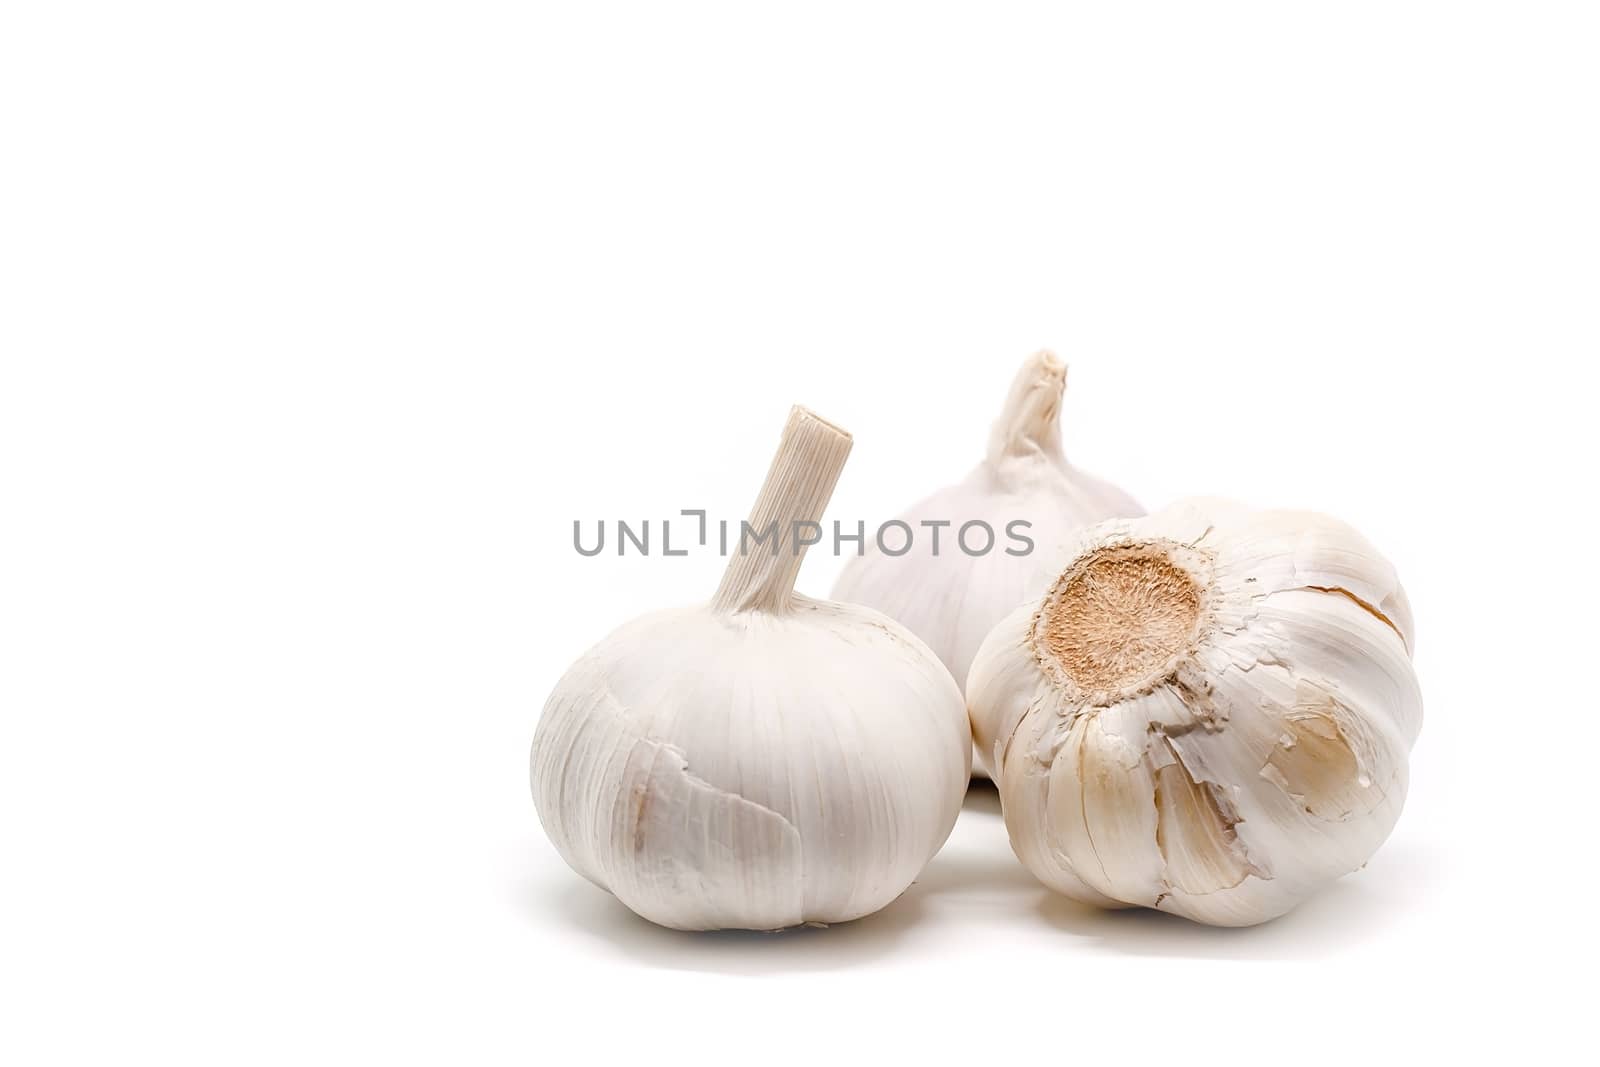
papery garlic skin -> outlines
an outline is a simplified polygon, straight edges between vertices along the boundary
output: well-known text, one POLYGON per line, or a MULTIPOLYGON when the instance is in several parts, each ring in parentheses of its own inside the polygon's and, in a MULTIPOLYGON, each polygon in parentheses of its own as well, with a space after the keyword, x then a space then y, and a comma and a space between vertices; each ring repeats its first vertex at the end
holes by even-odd
POLYGON ((1249 511, 1225 502, 1194 499, 1144 519, 1110 521, 1079 532, 1065 569, 1044 597, 1016 609, 989 635, 975 658, 966 689, 975 738, 993 767, 1014 852, 1042 882, 1067 896, 1103 907, 1148 906, 1214 925, 1251 925, 1282 915, 1324 885, 1364 864, 1392 831, 1406 795, 1409 753, 1422 724, 1421 696, 1408 651, 1415 646, 1410 609, 1392 566, 1352 528, 1306 511, 1249 511))
MULTIPOLYGON (((966 678, 974 655, 992 628, 1023 601, 1038 596, 1061 571, 1063 544, 1071 532, 1109 517, 1144 515, 1143 509, 1125 492, 1070 465, 1061 448, 1059 419, 1067 368, 1053 353, 1039 352, 1026 361, 1016 376, 999 419, 994 424, 986 457, 962 482, 936 492, 898 517, 915 532, 909 550, 901 556, 888 555, 869 537, 861 555, 849 561, 832 590, 832 599, 866 605, 896 619, 929 645, 961 684, 966 678), (957 540, 962 524, 981 520, 996 534, 992 550, 975 556, 963 552, 957 540), (1031 524, 1022 532, 1032 543, 1031 550, 1011 555, 1007 526, 1016 519, 1031 524), (924 521, 949 526, 926 527, 924 521)), ((983 543, 982 531, 976 528, 971 536, 974 550, 983 543)), ((981 751, 974 760, 974 773, 985 774, 981 751)))
MULTIPOLYGON (((546 831, 567 863, 650 921, 678 929, 778 929, 805 923, 839 923, 873 913, 903 893, 946 839, 957 817, 970 769, 969 727, 958 686, 930 650, 902 627, 870 609, 802 598, 791 591, 801 552, 770 556, 760 548, 734 558, 711 604, 651 614, 622 627, 581 658, 558 683, 541 716, 531 756, 534 799, 546 831)), ((849 436, 797 408, 750 522, 753 528, 819 519, 850 446, 849 436)))

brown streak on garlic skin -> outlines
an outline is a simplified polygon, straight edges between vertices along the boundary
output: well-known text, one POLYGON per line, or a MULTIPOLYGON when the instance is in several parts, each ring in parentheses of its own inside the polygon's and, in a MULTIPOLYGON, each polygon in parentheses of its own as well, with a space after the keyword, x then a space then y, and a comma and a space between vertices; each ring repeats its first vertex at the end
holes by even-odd
POLYGON ((1391 629, 1401 641, 1402 646, 1411 651, 1404 635, 1394 621, 1377 607, 1346 589, 1338 587, 1310 585, 1303 587, 1315 591, 1344 596, 1356 604, 1391 629))
POLYGON ((643 853, 645 845, 646 819, 651 797, 650 790, 647 783, 642 783, 634 787, 636 798, 634 814, 634 820, 633 849, 635 854, 643 853))

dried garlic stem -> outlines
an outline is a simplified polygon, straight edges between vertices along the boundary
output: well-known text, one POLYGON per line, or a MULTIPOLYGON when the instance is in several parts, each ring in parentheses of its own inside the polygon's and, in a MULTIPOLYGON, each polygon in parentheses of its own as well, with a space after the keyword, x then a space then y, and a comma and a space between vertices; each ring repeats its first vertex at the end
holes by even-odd
POLYGON ((1015 378, 1002 411, 992 430, 988 455, 990 464, 997 464, 1007 457, 1028 455, 1041 452, 1059 457, 1061 448, 1058 418, 1065 384, 1066 365, 1050 351, 1040 351, 1026 361, 1015 378))
POLYGON ((764 611, 778 614, 788 609, 807 546, 821 538, 819 523, 852 446, 851 435, 802 407, 793 407, 775 456, 747 523, 732 547, 732 556, 711 605, 718 612, 764 611))

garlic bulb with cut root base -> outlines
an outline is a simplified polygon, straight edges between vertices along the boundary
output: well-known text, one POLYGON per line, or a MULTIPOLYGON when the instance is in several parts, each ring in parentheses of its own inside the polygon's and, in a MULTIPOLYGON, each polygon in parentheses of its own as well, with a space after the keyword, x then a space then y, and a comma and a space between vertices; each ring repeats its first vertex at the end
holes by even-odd
POLYGON ((1407 790, 1408 755, 1421 727, 1421 699, 1409 652, 1414 646, 1411 611, 1391 565, 1353 529, 1328 517, 1305 512, 1249 511, 1224 502, 1195 499, 1142 519, 1109 521, 1080 532, 1065 568, 1043 598, 1018 608, 990 634, 974 660, 966 691, 976 739, 994 768, 1010 840, 1019 858, 1045 885, 1081 901, 1107 907, 1148 906, 1214 925, 1253 925, 1283 914, 1322 886, 1364 864, 1394 828, 1407 790))
MULTIPOLYGON (((850 561, 833 587, 832 598, 873 607, 899 621, 929 645, 960 683, 964 683, 975 652, 994 625, 1025 600, 1039 596, 1060 571, 1062 542, 1080 527, 1112 517, 1143 515, 1143 509, 1126 493, 1071 466, 1063 454, 1058 424, 1067 368, 1054 354, 1043 350, 1027 360, 1017 374, 1002 411, 993 428, 986 457, 962 482, 934 493, 898 518, 914 533, 904 554, 892 556, 870 537, 862 555, 850 561)), ((974 760, 974 773, 985 774, 981 751, 974 760)))
POLYGON ((543 826, 567 863, 648 920, 678 929, 773 929, 855 919, 884 907, 907 888, 946 839, 960 810, 970 768, 969 727, 958 686, 932 652, 904 628, 869 608, 806 599, 792 592, 797 572, 850 449, 850 435, 796 407, 748 524, 754 538, 775 527, 777 539, 748 545, 742 532, 719 589, 710 604, 648 615, 613 632, 569 669, 545 704, 531 753, 533 795, 543 826))

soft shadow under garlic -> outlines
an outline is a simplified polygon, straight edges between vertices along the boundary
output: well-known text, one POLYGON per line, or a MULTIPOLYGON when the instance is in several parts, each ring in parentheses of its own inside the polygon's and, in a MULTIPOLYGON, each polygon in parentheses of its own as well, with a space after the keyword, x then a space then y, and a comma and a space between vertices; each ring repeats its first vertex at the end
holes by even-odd
POLYGON ((805 926, 774 932, 741 931, 683 932, 661 927, 638 917, 609 894, 588 883, 554 874, 517 894, 527 913, 542 921, 554 913, 568 924, 630 959, 658 968, 744 975, 796 973, 842 969, 862 965, 900 949, 917 931, 932 932, 941 926, 937 914, 1028 915, 1034 897, 1045 892, 1012 855, 1005 834, 997 791, 991 783, 976 780, 968 791, 953 839, 935 858, 903 895, 875 914, 827 927, 805 926))
POLYGON ((1003 815, 998 790, 992 780, 985 778, 975 778, 970 783, 963 802, 963 814, 972 813, 976 816, 992 816, 998 818, 1003 815))
POLYGON ((680 931, 658 926, 636 915, 610 894, 584 881, 552 876, 521 894, 527 912, 542 922, 554 913, 566 924, 638 963, 664 969, 743 975, 762 975, 837 970, 861 965, 892 951, 906 934, 923 919, 923 899, 916 886, 878 912, 860 919, 831 926, 802 926, 775 932, 757 932, 744 930, 680 931))
POLYGON ((1414 913, 1411 905, 1397 902, 1398 897, 1412 896, 1434 880, 1434 866, 1427 856, 1392 846, 1366 868, 1340 879, 1288 914, 1256 926, 1236 928, 1210 926, 1149 909, 1102 910, 1047 891, 1041 895, 1031 918, 1043 918, 1056 933, 1068 936, 1071 949, 1087 948, 1117 954, 1237 960, 1316 960, 1355 950, 1386 937, 1386 927, 1414 913))
POLYGON ((1150 909, 1100 910, 1049 891, 1026 870, 1011 851, 993 785, 974 782, 951 839, 904 894, 881 911, 861 919, 824 928, 804 927, 773 933, 739 931, 679 932, 642 920, 605 891, 554 869, 516 892, 518 905, 531 921, 544 925, 554 916, 620 957, 661 969, 745 975, 823 972, 872 965, 876 960, 957 951, 977 964, 983 956, 950 941, 952 930, 1002 927, 1067 956, 1086 951, 1119 955, 1247 960, 1318 960, 1362 948, 1392 934, 1391 925, 1411 917, 1439 883, 1438 858, 1414 842, 1392 841, 1366 868, 1341 879, 1288 915, 1251 928, 1211 927, 1150 909))

